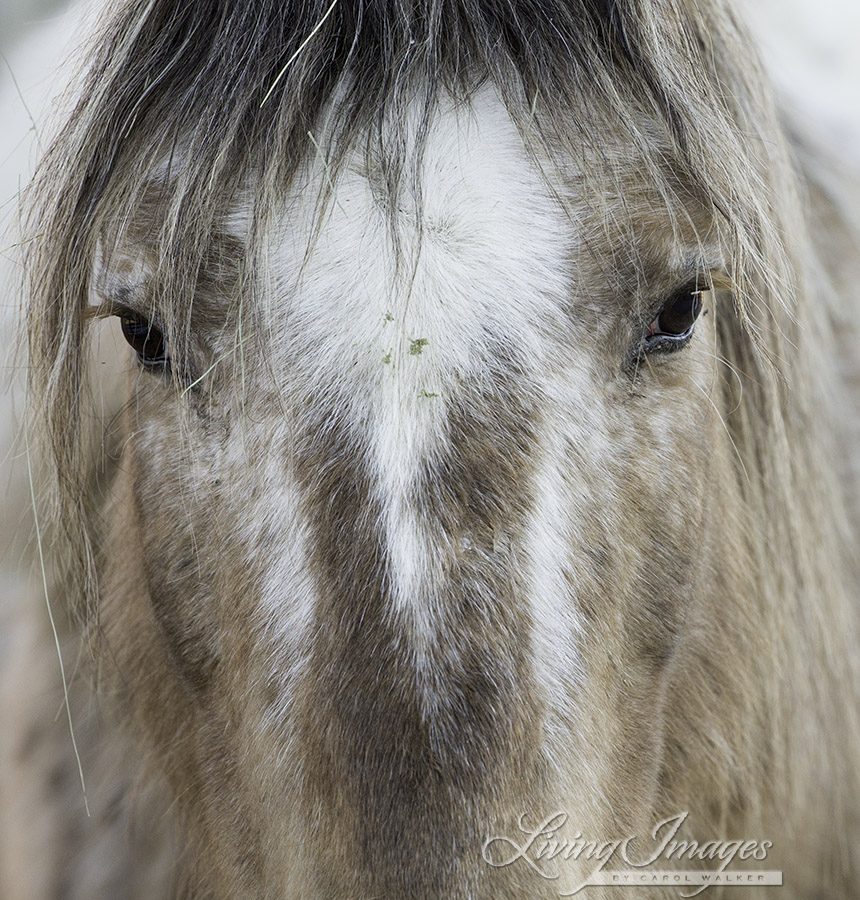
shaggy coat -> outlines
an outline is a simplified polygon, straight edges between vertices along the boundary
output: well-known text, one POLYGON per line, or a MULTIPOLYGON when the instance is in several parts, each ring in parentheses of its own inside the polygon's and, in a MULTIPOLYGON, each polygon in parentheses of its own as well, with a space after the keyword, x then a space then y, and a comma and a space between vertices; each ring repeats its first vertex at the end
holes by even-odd
MULTIPOLYGON (((28 258, 32 449, 41 483, 35 546, 72 686, 56 698, 52 639, 33 627, 6 681, 42 699, 26 722, 18 711, 4 745, 2 898, 113 898, 527 900, 570 894, 596 866, 584 856, 513 852, 532 831, 559 842, 655 839, 663 821, 682 814, 685 841, 754 841, 768 852, 746 863, 785 874, 773 897, 851 899, 860 873, 860 639, 857 612, 857 247, 830 170, 796 141, 792 151, 753 51, 727 0, 333 0, 122 1, 112 5, 29 196, 28 258)), ((685 856, 657 868, 717 867, 685 856)), ((606 888, 605 897, 640 896, 636 889, 606 888)), ((760 886, 730 896, 769 897, 760 886)))

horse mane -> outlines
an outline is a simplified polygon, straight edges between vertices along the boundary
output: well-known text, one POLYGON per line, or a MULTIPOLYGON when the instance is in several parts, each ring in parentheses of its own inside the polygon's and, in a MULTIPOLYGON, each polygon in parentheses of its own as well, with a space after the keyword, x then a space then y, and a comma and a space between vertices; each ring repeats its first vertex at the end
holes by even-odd
POLYGON ((135 0, 116 4, 79 79, 73 112, 42 162, 30 199, 30 349, 34 400, 41 410, 46 445, 58 477, 54 515, 69 538, 77 594, 97 606, 93 535, 96 530, 85 406, 87 337, 96 269, 155 203, 153 242, 159 248, 150 290, 171 341, 189 334, 191 299, 224 216, 238 195, 250 197, 249 253, 308 156, 323 150, 333 181, 355 141, 370 133, 370 151, 381 156, 392 209, 399 192, 421 191, 414 178, 421 143, 406 140, 417 103, 421 137, 443 92, 465 101, 480 83, 492 82, 535 155, 550 161, 576 158, 593 190, 597 221, 609 219, 614 169, 599 140, 609 127, 631 137, 661 198, 679 214, 689 199, 712 212, 721 239, 730 247, 732 300, 719 308, 720 353, 732 371, 721 388, 732 413, 725 422, 737 451, 736 476, 745 507, 736 538, 756 564, 757 596, 730 600, 745 661, 722 687, 711 678, 718 664, 702 657, 685 662, 699 682, 677 731, 697 732, 703 755, 735 780, 723 791, 733 804, 755 810, 769 790, 786 806, 810 784, 768 784, 766 765, 782 773, 816 766, 857 793, 858 771, 858 724, 852 711, 833 733, 831 686, 842 680, 856 711, 857 633, 846 572, 850 535, 823 433, 840 395, 813 387, 813 376, 827 351, 826 275, 816 266, 805 226, 797 175, 785 145, 777 112, 743 28, 724 0, 423 0, 417 4, 394 0, 259 0, 177 4, 167 0, 135 0), (832 730, 828 745, 791 749, 796 716, 780 699, 785 682, 795 681, 797 706, 832 730), (746 735, 727 727, 725 694, 750 722, 746 735), (815 658, 821 680, 795 674, 793 657, 815 658))

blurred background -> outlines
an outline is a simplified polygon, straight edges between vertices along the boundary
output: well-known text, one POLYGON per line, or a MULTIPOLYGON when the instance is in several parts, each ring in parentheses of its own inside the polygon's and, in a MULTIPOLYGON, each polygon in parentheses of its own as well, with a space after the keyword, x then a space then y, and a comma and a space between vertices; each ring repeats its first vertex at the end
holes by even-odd
POLYGON ((48 16, 55 13, 66 4, 53 0, 4 0, 0 5, 0 39, 2 52, 7 53, 9 49, 27 29, 42 22, 48 16))

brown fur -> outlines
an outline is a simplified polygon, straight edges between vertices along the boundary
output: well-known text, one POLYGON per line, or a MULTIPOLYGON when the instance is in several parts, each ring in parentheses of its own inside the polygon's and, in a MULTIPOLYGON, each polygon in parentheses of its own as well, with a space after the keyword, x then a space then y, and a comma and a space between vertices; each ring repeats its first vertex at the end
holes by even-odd
MULTIPOLYGON (((92 661, 103 718, 85 715, 86 677, 76 681, 72 710, 86 772, 93 773, 94 820, 67 811, 80 802, 62 723, 48 724, 59 698, 47 687, 32 726, 16 728, 4 753, 15 796, 64 812, 38 839, 50 845, 51 875, 37 884, 33 851, 6 843, 4 898, 189 896, 538 900, 559 890, 520 866, 490 867, 480 857, 487 836, 517 833, 518 818, 568 810, 578 831, 600 839, 647 833, 659 819, 688 809, 692 838, 773 840, 766 867, 786 871, 775 898, 851 898, 860 869, 860 640, 856 602, 857 273, 848 259, 857 239, 822 177, 805 176, 789 160, 766 87, 732 13, 723 3, 631 2, 518 5, 503 28, 489 3, 427 3, 413 10, 342 2, 262 108, 260 90, 324 15, 260 1, 215 17, 199 3, 171 13, 172 4, 120 5, 95 50, 82 98, 43 165, 32 203, 34 239, 29 261, 33 409, 43 416, 49 507, 57 544, 54 601, 74 615, 64 646, 83 644, 82 670, 92 661), (265 240, 314 148, 303 135, 330 114, 317 238, 356 153, 372 174, 394 232, 406 197, 416 196, 438 104, 451 93, 467 104, 482 77, 494 82, 561 208, 581 217, 582 245, 572 252, 569 317, 545 325, 546 356, 539 365, 514 346, 492 340, 479 377, 459 377, 443 408, 445 444, 416 474, 410 503, 435 549, 425 590, 442 612, 423 670, 392 606, 392 560, 361 401, 316 370, 315 346, 274 359, 294 322, 265 320, 265 240), (527 602, 528 530, 558 423, 576 420, 594 440, 564 441, 562 491, 578 512, 562 573, 577 622, 578 671, 558 672, 565 702, 543 689, 549 660, 527 602), (148 314, 164 328, 175 363, 166 378, 130 368, 121 412, 100 410, 85 386, 93 298, 148 314), (307 578, 319 599, 301 647, 267 618, 265 584, 286 529, 308 544, 307 578), (633 352, 655 309, 705 267, 713 289, 694 344, 667 362, 633 352), (296 485, 299 524, 275 519, 274 497, 284 484, 296 485), (594 395, 552 394, 550 384, 584 368, 594 395), (251 206, 247 243, 230 231, 231 210, 251 206), (816 216, 828 226, 827 242, 808 237, 816 216), (146 841, 127 838, 129 820, 146 841)), ((10 669, 9 685, 54 671, 43 637, 10 669)), ((6 834, 24 817, 7 803, 6 834)), ((419 269, 403 247, 403 272, 419 269)))

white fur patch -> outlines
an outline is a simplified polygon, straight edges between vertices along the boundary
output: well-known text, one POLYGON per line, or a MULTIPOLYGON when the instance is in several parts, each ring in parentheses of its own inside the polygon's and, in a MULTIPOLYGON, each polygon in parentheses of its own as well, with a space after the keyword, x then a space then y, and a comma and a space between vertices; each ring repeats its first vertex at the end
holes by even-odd
MULTIPOLYGON (((286 209, 281 230, 269 240, 269 312, 273 334, 281 335, 285 380, 310 379, 370 440, 370 464, 383 517, 381 525, 388 549, 392 612, 410 637, 420 682, 430 689, 421 671, 443 616, 437 606, 441 551, 424 529, 410 500, 422 463, 445 452, 445 406, 462 379, 482 377, 500 344, 513 347, 540 372, 552 345, 545 336, 562 329, 570 278, 567 261, 576 236, 524 149, 522 139, 493 89, 480 91, 471 107, 443 106, 432 126, 423 162, 421 219, 423 238, 415 265, 395 266, 395 252, 385 210, 380 207, 362 157, 344 169, 310 257, 304 258, 314 225, 319 188, 330 175, 318 157, 312 160, 307 180, 286 209)), ((574 617, 559 570, 563 556, 556 546, 564 533, 563 510, 546 503, 536 519, 532 604, 538 644, 552 649, 554 659, 573 654, 570 638, 559 637, 559 610, 565 610, 563 622, 574 617)), ((416 204, 406 197, 397 226, 404 259, 416 259, 416 204)), ((541 483, 542 500, 553 494, 553 486, 541 483)), ((275 617, 286 615, 276 603, 268 612, 275 617)))

